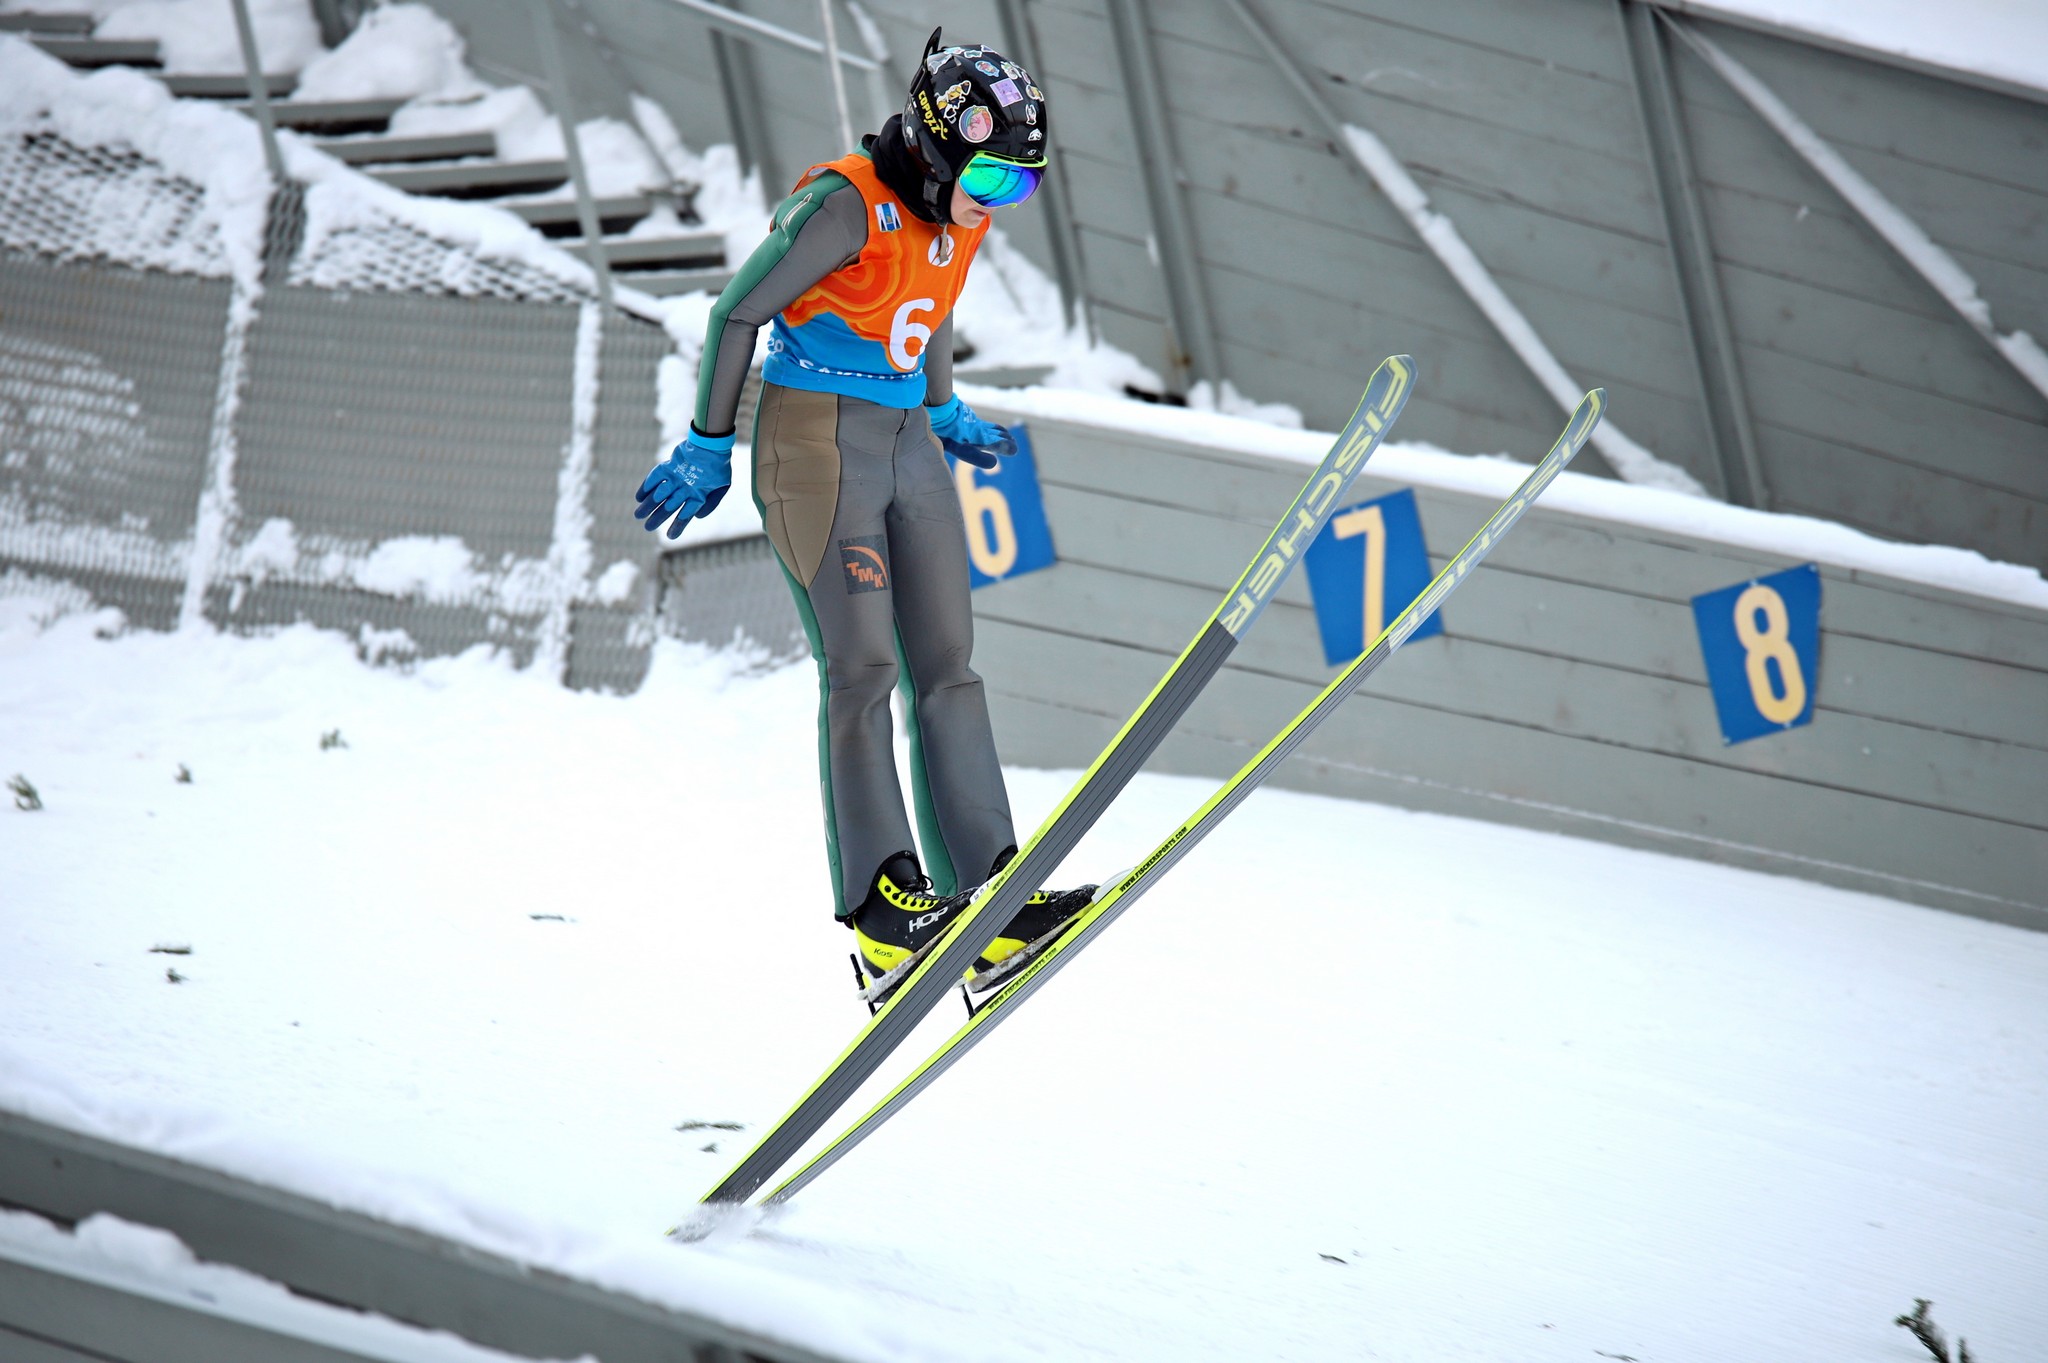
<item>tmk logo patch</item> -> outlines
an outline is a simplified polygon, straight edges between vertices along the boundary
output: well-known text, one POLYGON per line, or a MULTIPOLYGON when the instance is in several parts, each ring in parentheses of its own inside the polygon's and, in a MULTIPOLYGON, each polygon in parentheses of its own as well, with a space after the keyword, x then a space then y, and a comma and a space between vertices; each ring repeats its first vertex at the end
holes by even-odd
POLYGON ((890 576, 886 553, 886 537, 881 535, 844 539, 838 542, 846 591, 850 593, 890 590, 890 576))
POLYGON ((888 203, 879 203, 874 207, 879 230, 885 233, 894 232, 901 228, 901 220, 895 205, 888 203))

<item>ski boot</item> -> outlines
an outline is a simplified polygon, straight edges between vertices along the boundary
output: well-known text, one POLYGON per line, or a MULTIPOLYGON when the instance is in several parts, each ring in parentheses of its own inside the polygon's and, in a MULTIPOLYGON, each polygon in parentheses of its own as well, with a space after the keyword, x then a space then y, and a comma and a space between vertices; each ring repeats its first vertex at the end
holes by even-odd
MULTIPOLYGON (((872 1009, 878 1007, 913 970, 926 948, 949 928, 955 916, 969 905, 979 887, 946 896, 936 894, 911 853, 893 854, 878 871, 867 897, 849 918, 859 946, 854 962, 862 998, 872 1009)), ((1091 901, 1095 885, 1075 890, 1035 892, 967 974, 975 979, 1024 949, 1052 936, 1091 901)), ((996 862, 997 872, 1015 854, 1011 850, 996 862)))
MULTIPOLYGON (((985 995, 1026 965, 1092 902, 1097 886, 1091 884, 1064 891, 1040 890, 1033 895, 977 959, 964 982, 971 1011, 975 1000, 985 995)), ((1011 847, 997 857, 990 876, 1000 873, 1017 854, 1011 847)))

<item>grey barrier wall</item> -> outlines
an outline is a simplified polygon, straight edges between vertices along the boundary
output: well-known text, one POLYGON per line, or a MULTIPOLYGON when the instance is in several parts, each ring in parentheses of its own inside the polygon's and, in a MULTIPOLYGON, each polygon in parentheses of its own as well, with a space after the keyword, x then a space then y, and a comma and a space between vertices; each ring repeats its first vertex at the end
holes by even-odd
MULTIPOLYGON (((1550 509, 1539 504, 1444 609, 1445 635, 1413 641, 1275 775, 1275 786, 1507 822, 1830 883, 2045 931, 2048 920, 2048 613, 1825 562, 1814 719, 1809 725, 1730 747, 1722 742, 1690 599, 1797 563, 1782 555, 1550 509)), ((1006 762, 1078 768, 1092 760, 1214 606, 1301 483, 1303 465, 1036 417, 1028 421, 1059 564, 976 591, 976 667, 986 681, 1006 762)), ((1328 681, 1311 598, 1298 574, 1153 761, 1155 769, 1221 779, 1234 771, 1328 681)), ((771 662, 804 655, 796 621, 764 538, 675 552, 663 567, 663 628, 712 645, 740 642, 771 662)), ((1423 486, 1415 488, 1432 566, 1439 568, 1494 509, 1483 497, 1423 486)), ((1353 496, 1364 500, 1398 485, 1365 475, 1353 496)))
MULTIPOLYGON (((1661 20, 1649 45, 1629 43, 1630 0, 1267 0, 1252 7, 1334 115, 1378 134, 1581 386, 1607 386, 1627 432, 1719 493, 1730 484, 1728 441, 1753 443, 1760 490, 1734 499, 1843 521, 1893 538, 1964 545, 2008 561, 2048 565, 2048 398, 2027 383, 1661 20), (1654 141, 1644 101, 1669 90, 1674 137, 1654 141), (1702 240, 1673 241, 1689 205, 1702 240)), ((1357 375, 1394 350, 1421 358, 1421 384, 1403 433, 1464 452, 1540 447, 1560 417, 1552 400, 1380 190, 1359 171, 1222 0, 979 0, 868 0, 887 58, 881 99, 857 71, 849 94, 857 128, 894 105, 928 30, 941 21, 954 40, 996 38, 1032 55, 1052 97, 1059 195, 1002 220, 1019 244, 1085 300, 1096 326, 1183 391, 1194 378, 1226 378, 1251 397, 1295 403, 1314 426, 1334 428, 1348 413, 1357 375), (1143 46, 1166 118, 1163 133, 1145 129, 1143 46), (1147 193, 1145 167, 1165 163, 1176 177, 1164 204, 1147 193), (1214 374, 1200 369, 1203 330, 1215 334, 1214 374)), ((2000 329, 2048 337, 2048 95, 1693 17, 1685 0, 1653 4, 1749 67, 1975 280, 2000 329)), ((820 58, 721 24, 670 0, 567 0, 556 12, 590 111, 623 113, 634 89, 664 104, 693 143, 736 140, 774 194, 805 166, 841 150, 820 58)), ((488 70, 538 72, 524 13, 482 0, 440 0, 488 70)), ((750 0, 725 6, 815 39, 819 17, 809 0, 750 0)), ((864 52, 857 25, 840 24, 847 48, 864 52)))
MULTIPOLYGON (((1723 745, 1689 600, 1797 561, 1713 541, 1556 511, 1539 504, 1443 609, 1445 635, 1411 642, 1278 772, 1277 785, 1543 828, 1813 879, 2043 930, 2048 920, 2048 613, 1823 563, 1820 662, 1812 724, 1734 746, 1723 745)), ((977 668, 988 682, 1005 760, 1031 765, 1084 766, 1143 696, 1235 577, 1300 484, 1302 466, 1036 417, 1029 423, 1060 564, 977 591, 977 668)), ((1159 752, 1155 767, 1220 778, 1234 771, 1329 680, 1307 588, 1297 572, 1235 658, 1159 752)), ((1433 567, 1439 567, 1491 514, 1491 500, 1422 486, 1415 488, 1433 567)), ((1395 490, 1367 471, 1357 498, 1395 490)))

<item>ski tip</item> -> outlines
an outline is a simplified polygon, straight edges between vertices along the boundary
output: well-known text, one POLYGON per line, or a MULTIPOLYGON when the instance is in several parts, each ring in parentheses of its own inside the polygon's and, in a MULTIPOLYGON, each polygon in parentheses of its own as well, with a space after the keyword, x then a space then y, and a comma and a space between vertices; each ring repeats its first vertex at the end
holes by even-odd
POLYGON ((1593 429, 1604 417, 1607 405, 1607 389, 1596 388, 1586 392, 1574 413, 1561 439, 1572 446, 1575 452, 1580 443, 1590 437, 1593 429))

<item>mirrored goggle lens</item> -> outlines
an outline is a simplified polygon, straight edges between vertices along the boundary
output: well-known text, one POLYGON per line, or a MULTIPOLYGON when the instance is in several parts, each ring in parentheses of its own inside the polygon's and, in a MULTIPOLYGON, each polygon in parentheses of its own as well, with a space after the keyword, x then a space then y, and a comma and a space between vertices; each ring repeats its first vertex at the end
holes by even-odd
POLYGON ((992 208, 1019 203, 1030 197, 1039 185, 1042 175, 1042 169, 995 160, 984 153, 976 156, 961 172, 959 182, 965 193, 982 206, 992 208))

